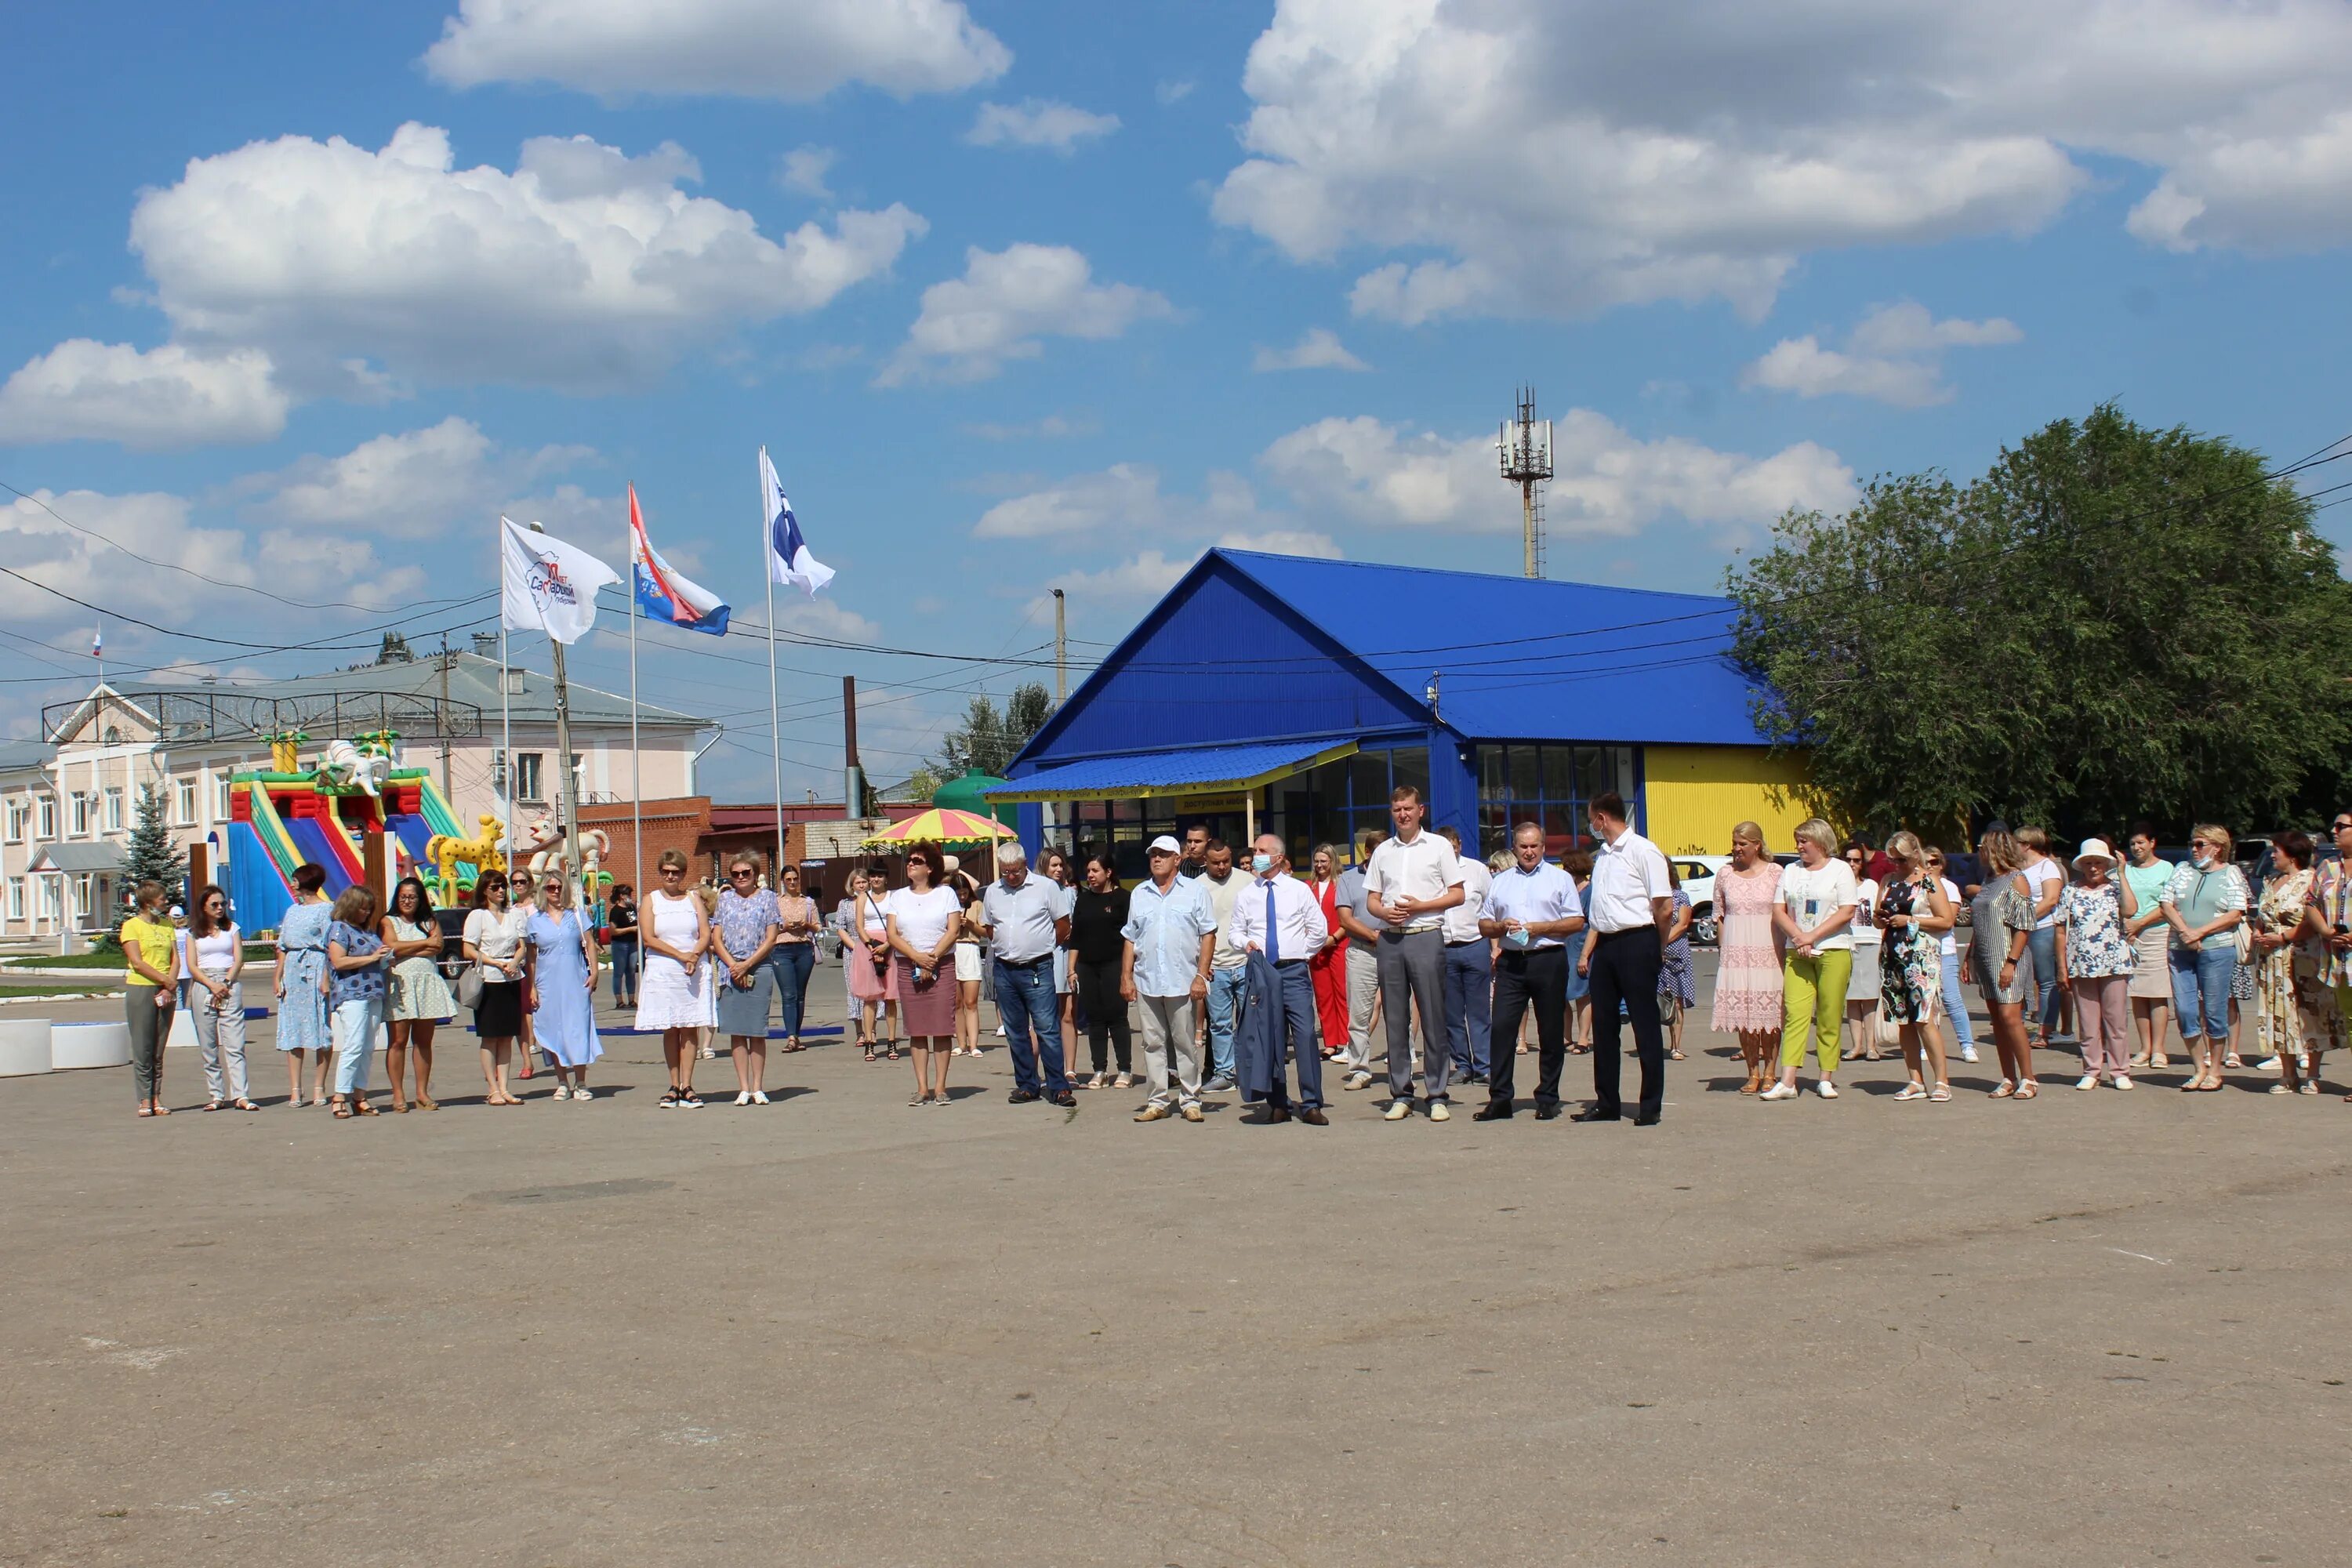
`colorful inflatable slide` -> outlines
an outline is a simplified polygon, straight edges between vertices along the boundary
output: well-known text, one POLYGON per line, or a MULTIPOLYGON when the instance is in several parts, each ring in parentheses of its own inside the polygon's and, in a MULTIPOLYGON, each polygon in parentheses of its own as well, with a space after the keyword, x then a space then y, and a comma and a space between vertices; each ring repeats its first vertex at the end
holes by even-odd
MULTIPOLYGON (((392 771, 375 796, 354 785, 338 785, 314 772, 236 773, 231 780, 231 818, 226 841, 226 883, 239 924, 251 932, 274 929, 292 898, 292 873, 304 862, 317 863, 328 872, 325 890, 331 899, 364 876, 364 834, 382 831, 398 874, 415 870, 434 881, 425 847, 436 835, 463 836, 450 804, 425 769, 392 771)), ((459 888, 452 892, 436 889, 436 902, 446 905, 470 891, 473 867, 457 867, 459 888)))

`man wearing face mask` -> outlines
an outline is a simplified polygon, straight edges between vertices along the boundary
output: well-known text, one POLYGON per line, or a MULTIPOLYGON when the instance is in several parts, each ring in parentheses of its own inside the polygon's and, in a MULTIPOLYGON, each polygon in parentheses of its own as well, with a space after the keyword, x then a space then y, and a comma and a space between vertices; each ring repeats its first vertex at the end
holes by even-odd
POLYGON ((1265 1060, 1252 1063, 1244 1077, 1244 1092, 1264 1088, 1269 1107, 1268 1125, 1294 1119, 1282 1061, 1286 1053, 1296 1060, 1298 1084, 1297 1120, 1317 1127, 1328 1124, 1321 1088, 1320 1037, 1308 961, 1326 942, 1329 928, 1313 891, 1291 874, 1281 839, 1270 832, 1256 838, 1251 863, 1254 879, 1236 898, 1228 942, 1245 954, 1259 953, 1274 972, 1273 1013, 1255 1034, 1265 1048, 1265 1060))

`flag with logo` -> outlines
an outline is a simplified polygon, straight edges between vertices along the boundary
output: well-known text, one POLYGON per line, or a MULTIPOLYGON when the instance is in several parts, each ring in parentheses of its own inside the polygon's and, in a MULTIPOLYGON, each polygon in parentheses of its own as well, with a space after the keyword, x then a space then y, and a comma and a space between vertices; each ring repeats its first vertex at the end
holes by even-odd
POLYGON ((834 578, 834 570, 817 562, 809 550, 774 468, 763 446, 759 457, 762 491, 769 574, 772 582, 803 587, 812 596, 834 578))
POLYGON ((543 630, 555 641, 568 645, 577 641, 593 624, 596 594, 602 587, 619 583, 618 574, 589 552, 541 532, 533 531, 501 516, 501 623, 509 630, 543 630))
POLYGON ((675 571, 651 545, 647 537, 640 507, 632 484, 628 489, 634 595, 638 607, 650 618, 684 629, 722 636, 728 631, 730 608, 717 596, 675 571))

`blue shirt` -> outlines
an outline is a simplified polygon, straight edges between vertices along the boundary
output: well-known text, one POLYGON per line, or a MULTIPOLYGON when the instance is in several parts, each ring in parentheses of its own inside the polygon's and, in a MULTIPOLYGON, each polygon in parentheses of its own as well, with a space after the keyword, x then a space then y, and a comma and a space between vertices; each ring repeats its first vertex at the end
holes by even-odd
MULTIPOLYGON (((1560 867, 1549 861, 1540 862, 1534 872, 1526 872, 1515 862, 1508 870, 1494 875, 1482 918, 1500 922, 1516 919, 1527 924, 1549 923, 1583 914, 1582 907, 1573 881, 1560 867)), ((1549 935, 1530 938, 1528 948, 1561 947, 1565 939, 1549 935)), ((1503 952, 1518 950, 1520 943, 1506 936, 1503 952)))
POLYGON ((1200 975, 1200 941, 1217 930, 1213 912, 1198 879, 1174 879, 1165 893, 1149 879, 1130 889, 1129 918, 1120 933, 1135 949, 1134 980, 1138 994, 1160 997, 1189 996, 1193 980, 1200 975))
POLYGON ((982 923, 992 929, 992 949, 995 958, 1019 963, 1032 963, 1051 954, 1057 945, 1055 924, 1066 912, 1064 889, 1031 869, 1017 889, 1000 880, 989 885, 984 894, 982 923))
POLYGON ((1376 932, 1381 929, 1381 923, 1372 920, 1368 904, 1369 890, 1363 867, 1352 865, 1342 869, 1335 879, 1335 895, 1338 902, 1350 918, 1362 926, 1376 932))
MULTIPOLYGON (((387 988, 386 970, 381 964, 355 969, 336 969, 331 980, 331 1004, 338 1007, 350 1001, 384 997, 387 988)), ((380 952, 384 945, 377 934, 337 921, 330 925, 327 941, 342 947, 347 957, 380 952)))

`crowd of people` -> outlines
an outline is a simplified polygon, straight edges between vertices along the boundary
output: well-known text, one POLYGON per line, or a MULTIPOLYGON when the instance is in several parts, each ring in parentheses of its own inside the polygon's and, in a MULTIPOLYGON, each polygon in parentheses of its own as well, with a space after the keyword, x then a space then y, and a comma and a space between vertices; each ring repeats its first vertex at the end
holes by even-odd
MULTIPOLYGON (((1655 1125, 1696 993, 1688 943, 1695 910, 1673 867, 1610 794, 1589 803, 1590 844, 1552 861, 1541 826, 1523 822, 1491 863, 1465 853, 1452 830, 1427 831, 1420 792, 1403 785, 1391 799, 1391 832, 1317 847, 1302 878, 1275 833, 1253 841, 1246 868, 1202 826, 1150 842, 1144 881, 1123 888, 1110 856, 1003 847, 984 885, 933 844, 910 847, 899 887, 881 863, 858 870, 830 916, 802 889, 800 868, 733 855, 721 889, 688 886, 687 857, 666 850, 644 901, 615 887, 600 927, 557 870, 519 889, 495 870, 478 880, 452 978, 425 885, 404 877, 385 908, 362 886, 326 900, 322 868, 302 866, 277 935, 271 984, 291 1103, 369 1117, 372 1056, 382 1038, 393 1111, 438 1110, 431 1084, 437 1028, 470 1010, 489 1106, 516 1107, 535 1058, 555 1073, 555 1100, 593 1100, 596 984, 608 942, 615 1002, 664 1043, 664 1108, 699 1109, 696 1064, 726 1039, 740 1106, 765 1105, 771 1016, 782 1014, 782 1053, 798 1052, 820 936, 838 942, 851 1010, 845 1028, 867 1062, 911 1057, 915 1107, 946 1106, 950 1059, 981 1054, 982 991, 995 1003, 1014 1069, 1010 1100, 1074 1106, 1076 1089, 1147 1089, 1136 1121, 1203 1120, 1202 1099, 1238 1091, 1270 1121, 1327 1125, 1326 1065, 1344 1091, 1371 1088, 1384 1058, 1388 1120, 1449 1120, 1454 1086, 1485 1088, 1481 1121, 1517 1114, 1517 1056, 1535 1054, 1534 1115, 1562 1116, 1566 1058, 1590 1055, 1592 1095, 1575 1121, 1622 1120, 1620 1040, 1630 1026, 1640 1073, 1631 1120, 1655 1125), (1084 1036, 1092 1076, 1080 1079, 1069 1058, 1084 1036)), ((2273 1094, 2317 1094, 2320 1061, 2352 1014, 2352 811, 2335 817, 2331 858, 2298 831, 2275 834, 2259 893, 2236 862, 2227 828, 2200 824, 2179 865, 2159 857, 2155 829, 2136 826, 2120 854, 2095 837, 2062 861, 2043 830, 1991 823, 1964 858, 1898 831, 1879 849, 1808 820, 1779 859, 1756 823, 1737 824, 1713 893, 1720 936, 1709 1026, 1738 1039, 1746 1094, 1766 1102, 1798 1099, 1809 1056, 1814 1095, 1834 1100, 1843 1062, 1898 1048, 1907 1073, 1895 1102, 1948 1102, 1951 1062, 1979 1059, 1962 983, 1972 982, 1990 1024, 1999 1100, 2037 1099, 2036 1051, 2076 1044, 2082 1089, 2135 1088, 2135 1072, 2166 1068, 2176 1020, 2194 1093, 2221 1089, 2249 1014, 2273 1094)), ((191 1008, 211 1110, 253 1110, 245 1051, 244 942, 219 887, 199 889, 184 925, 149 882, 121 931, 137 1114, 162 1115, 162 1049, 175 1005, 191 1008)))

